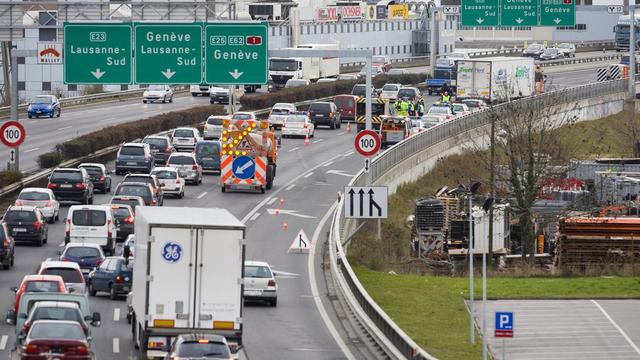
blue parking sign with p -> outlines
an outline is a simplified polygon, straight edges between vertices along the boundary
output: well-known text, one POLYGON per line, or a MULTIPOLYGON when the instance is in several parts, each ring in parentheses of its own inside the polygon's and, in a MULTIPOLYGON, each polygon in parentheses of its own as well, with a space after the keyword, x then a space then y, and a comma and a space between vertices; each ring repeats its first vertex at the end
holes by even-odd
POLYGON ((514 323, 514 317, 513 312, 495 312, 495 337, 513 337, 514 323))

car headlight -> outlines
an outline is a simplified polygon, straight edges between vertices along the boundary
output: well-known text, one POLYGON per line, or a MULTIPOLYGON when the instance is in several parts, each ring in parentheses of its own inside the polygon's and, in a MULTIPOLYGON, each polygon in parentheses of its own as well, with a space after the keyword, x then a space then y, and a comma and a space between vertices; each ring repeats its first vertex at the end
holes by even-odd
POLYGON ((146 90, 143 94, 144 97, 148 96, 148 92, 146 90))
POLYGON ((47 105, 46 109, 47 107, 47 110, 52 110, 53 109, 53 105, 47 105))

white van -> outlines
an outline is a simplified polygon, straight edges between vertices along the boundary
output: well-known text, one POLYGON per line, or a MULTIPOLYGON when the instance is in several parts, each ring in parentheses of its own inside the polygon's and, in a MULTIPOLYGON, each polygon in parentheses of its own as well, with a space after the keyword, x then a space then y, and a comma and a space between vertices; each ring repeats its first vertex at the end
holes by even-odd
POLYGON ((65 244, 72 242, 81 242, 94 243, 101 246, 104 252, 113 256, 116 247, 117 229, 115 226, 110 206, 104 205, 74 205, 69 208, 68 215, 65 224, 65 244))

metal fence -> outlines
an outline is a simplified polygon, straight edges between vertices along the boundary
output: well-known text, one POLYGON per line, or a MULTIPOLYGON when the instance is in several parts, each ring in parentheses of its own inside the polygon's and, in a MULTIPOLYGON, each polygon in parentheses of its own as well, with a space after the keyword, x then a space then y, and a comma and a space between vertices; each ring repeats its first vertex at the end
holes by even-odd
MULTIPOLYGON (((357 278, 347 259, 344 246, 355 231, 357 222, 344 217, 342 200, 340 200, 331 227, 329 241, 332 273, 343 292, 350 292, 346 299, 353 299, 348 304, 352 309, 358 307, 369 317, 364 322, 376 327, 373 331, 382 333, 385 338, 380 341, 389 343, 400 353, 403 358, 419 360, 426 359, 435 359, 422 349, 394 323, 369 295, 357 278)), ((370 169, 371 183, 374 183, 384 175, 393 170, 395 166, 419 153, 429 150, 444 141, 488 125, 490 120, 489 113, 479 112, 452 120, 429 129, 395 145, 372 160, 370 169)), ((511 109, 514 103, 524 106, 544 106, 548 104, 559 105, 575 103, 575 101, 612 94, 625 92, 627 81, 622 79, 570 88, 544 94, 530 98, 516 100, 509 104, 496 105, 494 110, 511 109)), ((365 186, 367 175, 362 170, 350 181, 349 186, 365 186)))

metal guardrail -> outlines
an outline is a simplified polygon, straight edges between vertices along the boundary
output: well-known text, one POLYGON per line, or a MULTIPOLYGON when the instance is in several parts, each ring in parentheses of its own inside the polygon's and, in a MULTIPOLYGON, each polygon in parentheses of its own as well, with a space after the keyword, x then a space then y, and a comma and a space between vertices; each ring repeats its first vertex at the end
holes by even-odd
MULTIPOLYGON (((110 92, 87 95, 73 97, 63 98, 59 99, 61 105, 66 106, 71 105, 75 105, 89 102, 102 100, 109 99, 118 99, 124 97, 129 97, 135 95, 141 94, 147 89, 135 89, 131 90, 127 90, 110 92)), ((9 112, 10 110, 10 106, 6 106, 4 107, 0 107, 0 113, 9 112)), ((28 104, 19 104, 19 111, 23 111, 27 109, 28 104)))
MULTIPOLYGON (((381 342, 401 353, 401 358, 416 360, 430 360, 435 359, 416 344, 372 299, 359 281, 349 263, 343 246, 352 235, 351 229, 357 229, 357 221, 346 219, 343 213, 343 198, 339 202, 330 228, 329 243, 332 276, 337 282, 354 313, 364 313, 367 318, 361 319, 369 327, 375 326, 373 333, 382 333, 381 342)), ((372 160, 370 169, 371 183, 373 184, 399 164, 445 141, 489 125, 490 117, 487 112, 478 112, 461 117, 436 126, 409 138, 395 145, 372 160)), ((516 103, 528 106, 537 102, 537 106, 567 104, 580 100, 612 94, 625 92, 627 81, 623 79, 571 88, 546 93, 538 96, 513 101, 508 107, 503 104, 493 107, 499 111, 508 111, 516 103)), ((365 186, 367 176, 362 169, 350 182, 348 186, 365 186)))
POLYGON ((546 61, 537 60, 536 64, 544 65, 546 67, 560 66, 578 64, 583 63, 600 62, 614 60, 620 60, 622 55, 618 53, 614 54, 606 54, 587 57, 579 57, 546 61))

